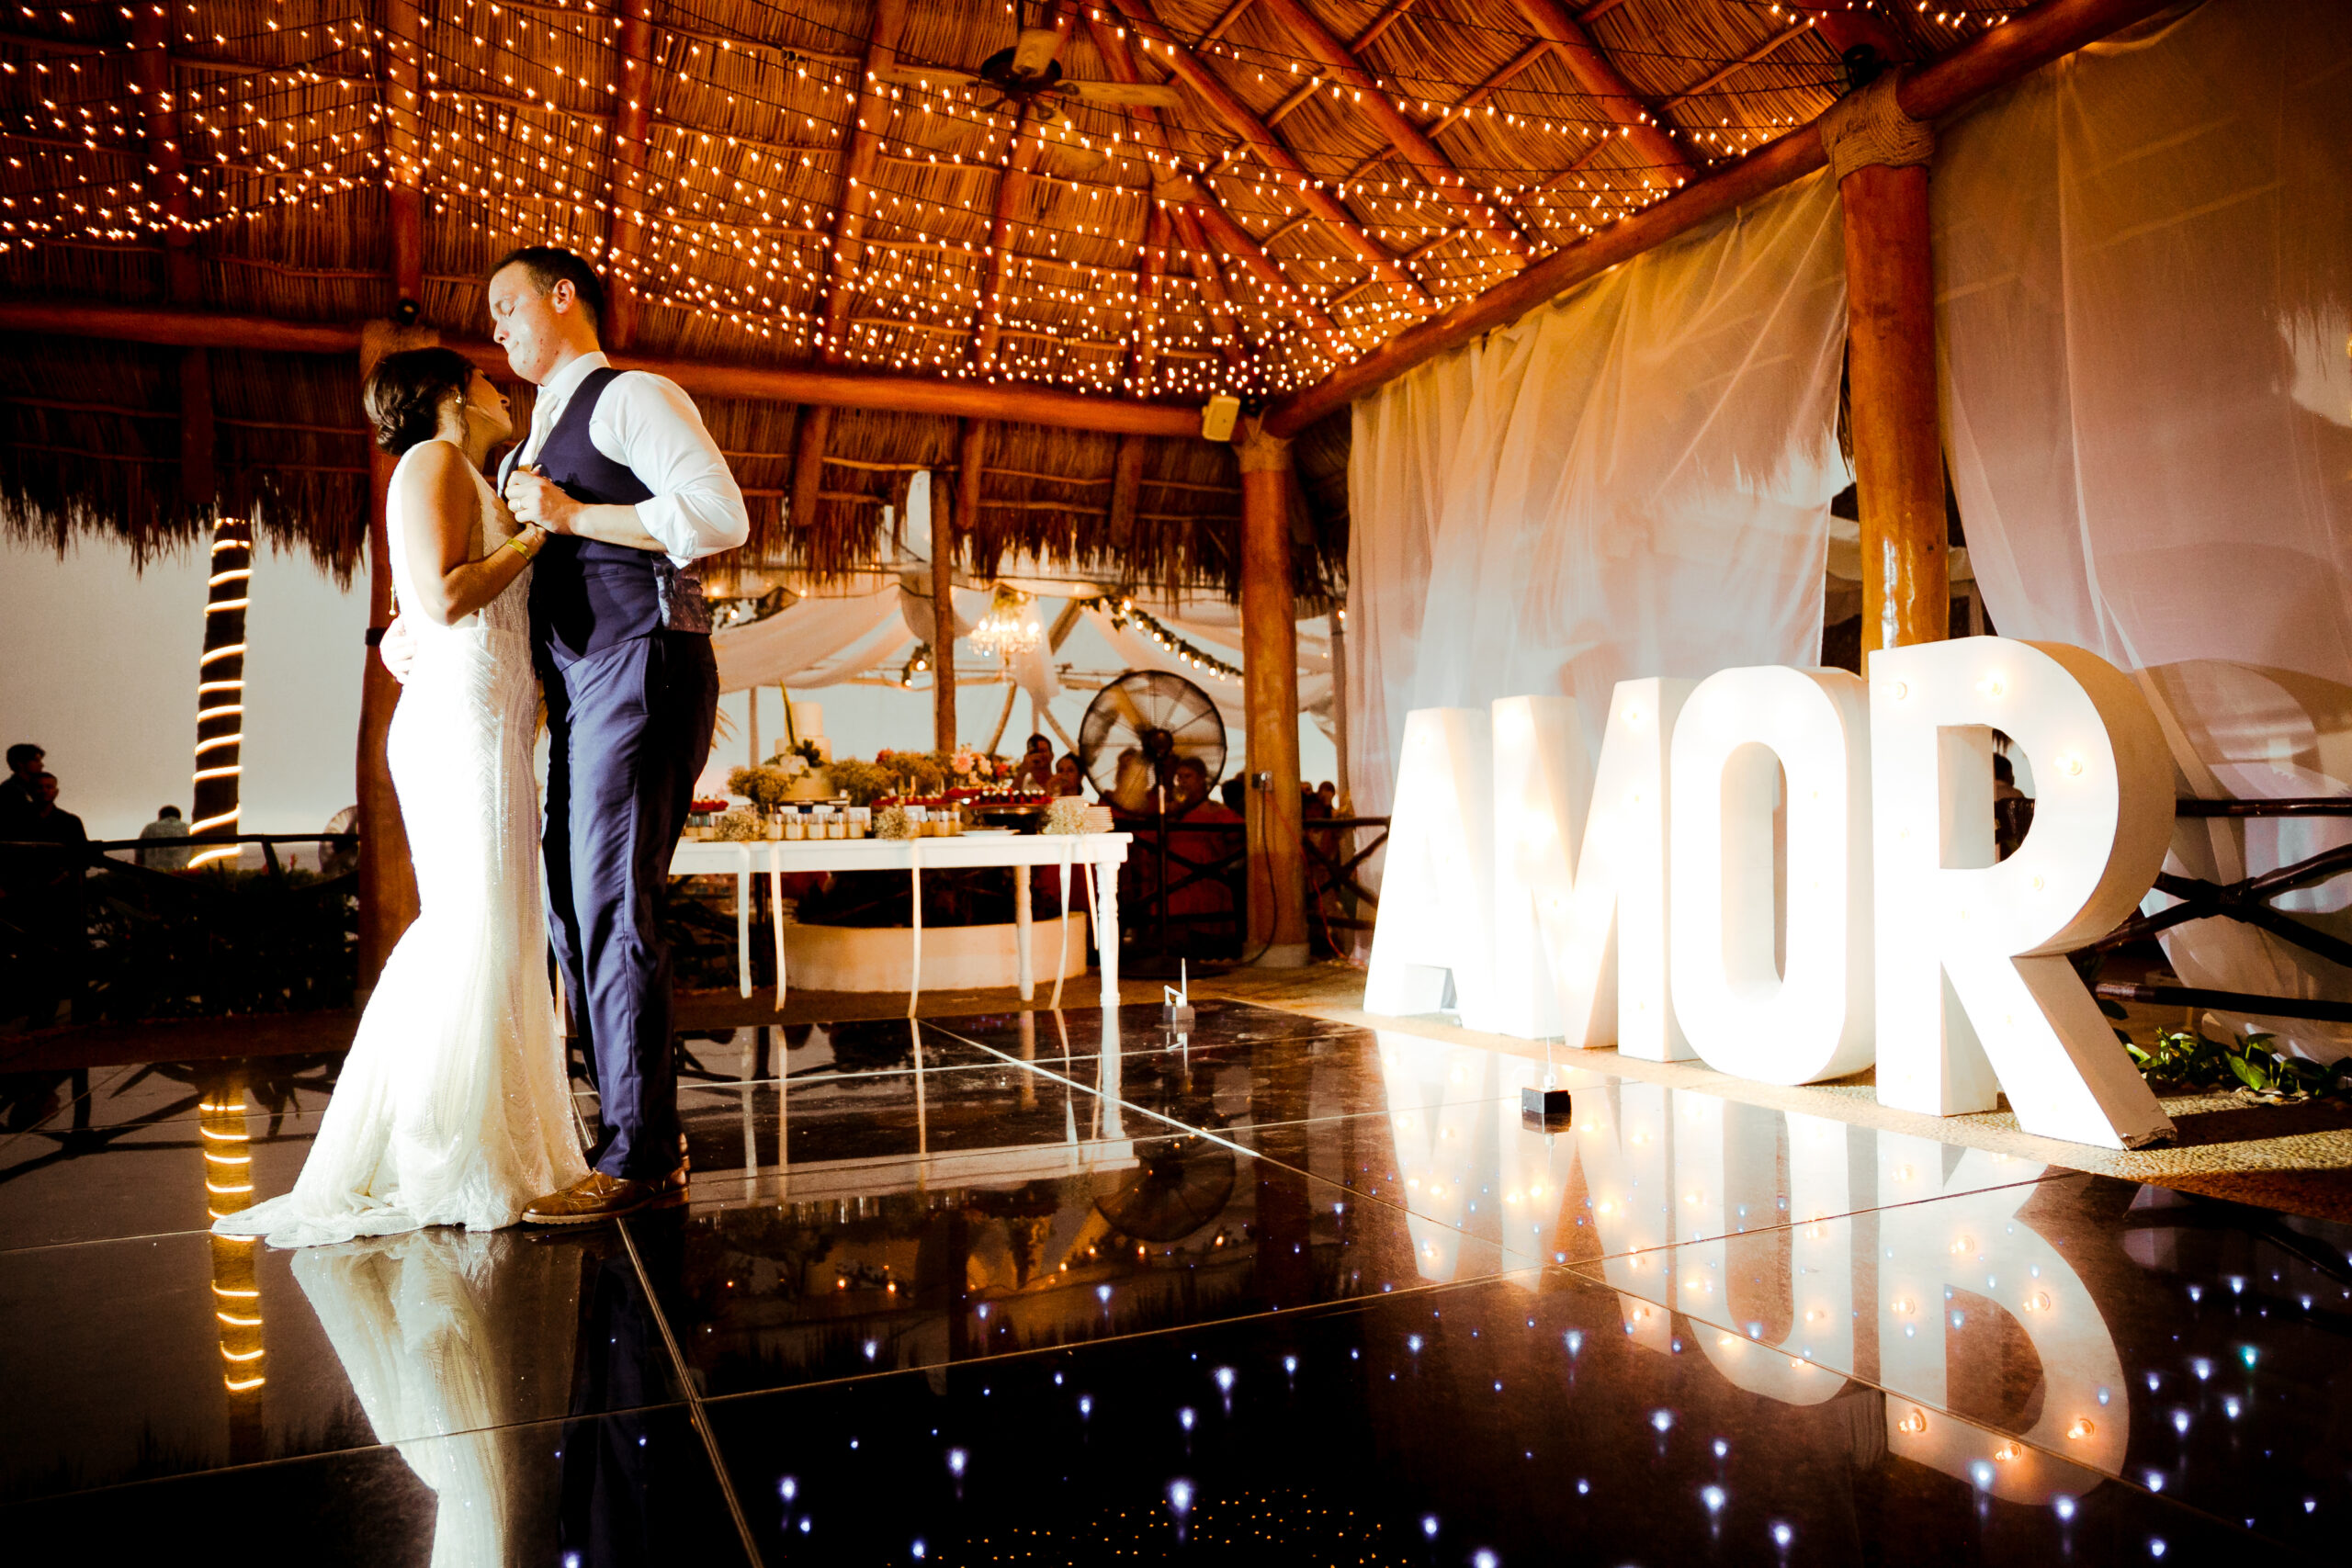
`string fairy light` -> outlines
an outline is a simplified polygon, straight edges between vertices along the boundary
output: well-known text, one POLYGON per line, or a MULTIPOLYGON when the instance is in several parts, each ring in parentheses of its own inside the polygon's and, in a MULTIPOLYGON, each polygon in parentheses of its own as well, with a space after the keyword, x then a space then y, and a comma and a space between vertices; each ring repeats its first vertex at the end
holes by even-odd
MULTIPOLYGON (((1189 127, 1165 141, 1148 110, 1065 100, 1050 125, 909 55, 889 82, 863 81, 864 35, 805 15, 778 21, 788 39, 756 38, 683 0, 654 17, 643 175, 624 196, 615 148, 626 0, 418 0, 419 37, 400 39, 351 0, 280 0, 257 17, 251 6, 175 0, 169 110, 180 116, 183 166, 172 204, 151 187, 142 150, 149 108, 123 85, 131 53, 109 29, 134 7, 17 6, 25 27, 0 45, 0 148, 18 179, 0 191, 0 261, 41 245, 149 248, 232 232, 274 237, 291 215, 326 210, 406 178, 461 246, 547 238, 589 254, 641 302, 697 334, 895 370, 1128 395, 1274 394, 1310 383, 1419 319, 1427 308, 1380 277, 1305 199, 1326 195, 1441 309, 1472 299, 1525 265, 1487 230, 1515 228, 1539 255, 1588 238, 1670 196, 1686 175, 1645 160, 1631 137, 1643 124, 1670 138, 1702 171, 1749 153, 1807 119, 1836 89, 1835 72, 1818 54, 1764 57, 1812 18, 1776 0, 1731 6, 1755 18, 1748 59, 1710 59, 1629 41, 1620 50, 1702 74, 1672 119, 1557 91, 1534 71, 1495 82, 1468 62, 1526 49, 1527 36, 1451 12, 1426 21, 1460 44, 1359 85, 1243 37, 1130 26, 1124 13, 1099 3, 1083 7, 1164 73, 1185 50, 1240 87, 1286 96, 1296 83, 1340 113, 1381 92, 1433 134, 1479 126, 1454 142, 1453 169, 1424 170, 1388 146, 1342 170, 1275 167, 1250 140, 1189 127), (1170 180, 1192 181, 1270 261, 1168 241, 1146 257, 1149 225, 1170 180), (414 166, 393 167, 385 78, 394 60, 417 73, 414 166), (1033 197, 991 244, 991 184, 1034 142, 1033 197), (850 146, 862 130, 878 151, 857 186, 863 228, 835 228, 850 146), (623 206, 639 217, 626 247, 605 243, 623 206)), ((1939 45, 2006 22, 2007 9, 1879 0, 1868 9, 1939 45)))

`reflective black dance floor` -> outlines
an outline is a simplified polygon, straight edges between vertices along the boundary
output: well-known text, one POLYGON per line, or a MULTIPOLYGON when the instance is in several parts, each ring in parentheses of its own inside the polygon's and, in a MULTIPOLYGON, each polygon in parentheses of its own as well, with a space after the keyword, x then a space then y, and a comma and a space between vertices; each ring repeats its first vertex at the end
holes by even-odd
POLYGON ((1540 1064, 1235 1004, 1207 1004, 1182 1038, 1144 1009, 849 1024, 697 1041, 684 1099, 696 1174, 692 1205, 593 1233, 433 1233, 296 1254, 209 1236, 206 1213, 290 1185, 334 1081, 332 1055, 8 1072, 0 1157, 0 1337, 8 1358, 0 1466, 0 1538, 14 1559, 169 1563, 1082 1563, 1207 1560, 1325 1564, 2055 1563, 2343 1561, 2352 1509, 2352 1231, 1640 1082, 1577 1076, 1571 1119, 1529 1125, 1518 1104, 1540 1064))

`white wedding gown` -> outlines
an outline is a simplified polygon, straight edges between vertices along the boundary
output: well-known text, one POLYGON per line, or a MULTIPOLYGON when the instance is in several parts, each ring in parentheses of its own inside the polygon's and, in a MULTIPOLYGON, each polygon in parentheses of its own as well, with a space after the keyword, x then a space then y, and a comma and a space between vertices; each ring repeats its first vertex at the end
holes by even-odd
MULTIPOLYGON (((539 813, 533 761, 539 690, 529 645, 528 568, 492 603, 449 627, 410 615, 417 653, 390 728, 387 750, 418 883, 421 914, 398 942, 371 997, 295 1189, 216 1222, 218 1233, 265 1235, 273 1247, 316 1246, 447 1224, 485 1230, 514 1224, 529 1201, 585 1175, 549 985, 539 863, 539 813)), ((387 529, 395 583, 403 604, 419 604, 401 540, 412 523, 401 514, 396 478, 387 529)), ((480 475, 476 557, 512 535, 511 520, 480 475)))

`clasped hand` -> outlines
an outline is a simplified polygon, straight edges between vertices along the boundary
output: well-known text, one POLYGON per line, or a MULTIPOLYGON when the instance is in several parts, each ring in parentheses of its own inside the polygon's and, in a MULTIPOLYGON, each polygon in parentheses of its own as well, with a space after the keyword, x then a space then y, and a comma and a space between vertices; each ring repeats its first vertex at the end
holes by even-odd
POLYGON ((537 468, 518 467, 506 479, 503 495, 514 519, 524 525, 535 524, 552 534, 569 534, 582 506, 537 468))

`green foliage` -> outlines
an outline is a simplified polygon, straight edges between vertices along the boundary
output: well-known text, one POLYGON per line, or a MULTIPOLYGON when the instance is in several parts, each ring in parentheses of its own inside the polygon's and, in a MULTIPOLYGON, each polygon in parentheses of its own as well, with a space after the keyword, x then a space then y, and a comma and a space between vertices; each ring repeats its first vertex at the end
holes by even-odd
POLYGON ((2352 1094, 2352 1058, 2328 1066, 2284 1054, 2276 1048, 2274 1036, 2252 1032, 2237 1042, 2211 1040, 2198 1032, 2160 1030, 2149 1050, 2124 1040, 2125 1047, 2152 1088, 2173 1090, 2238 1091, 2273 1101, 2352 1094))
POLYGON ((766 766, 748 766, 734 768, 728 776, 728 789, 730 794, 745 797, 762 811, 773 809, 788 799, 791 782, 783 770, 766 766))
POLYGON ((868 807, 878 797, 897 792, 898 784, 893 776, 874 763, 854 759, 833 761, 828 767, 828 776, 834 792, 846 795, 853 806, 868 807))

